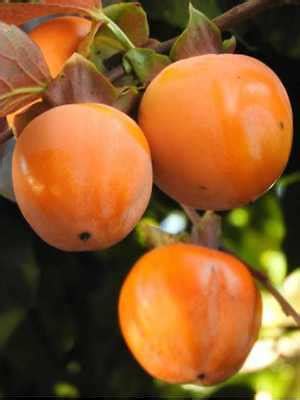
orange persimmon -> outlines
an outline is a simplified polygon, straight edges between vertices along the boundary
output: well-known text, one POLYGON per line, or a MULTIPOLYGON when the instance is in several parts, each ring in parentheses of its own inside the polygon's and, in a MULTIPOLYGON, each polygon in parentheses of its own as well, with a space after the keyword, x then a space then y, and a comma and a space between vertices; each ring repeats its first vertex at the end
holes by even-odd
POLYGON ((57 76, 65 63, 77 49, 80 43, 88 34, 91 28, 91 22, 88 20, 80 17, 72 16, 66 16, 62 17, 58 17, 50 20, 39 25, 30 32, 29 35, 34 42, 39 46, 44 56, 49 68, 50 72, 53 77, 57 76))
POLYGON ((13 184, 17 202, 25 218, 40 237, 52 246, 68 251, 80 251, 104 249, 122 240, 134 227, 147 207, 152 188, 152 166, 148 144, 141 130, 133 120, 123 113, 111 107, 101 104, 73 104, 53 108, 32 120, 17 139, 13 160, 13 184))
POLYGON ((149 142, 153 158, 155 182, 166 193, 179 202, 195 208, 218 210, 235 208, 253 201, 269 189, 282 173, 288 161, 292 142, 292 110, 286 90, 279 79, 271 69, 256 59, 242 55, 230 54, 214 55, 210 54, 181 60, 165 68, 147 88, 140 107, 139 116, 139 123, 149 142))
POLYGON ((223 252, 188 244, 179 243, 157 248, 144 255, 131 270, 122 287, 119 302, 119 319, 122 332, 129 348, 137 360, 149 374, 159 379, 172 383, 182 383, 197 382, 203 385, 213 385, 228 378, 239 370, 256 340, 261 323, 262 302, 260 294, 251 275, 245 265, 232 256, 223 252))

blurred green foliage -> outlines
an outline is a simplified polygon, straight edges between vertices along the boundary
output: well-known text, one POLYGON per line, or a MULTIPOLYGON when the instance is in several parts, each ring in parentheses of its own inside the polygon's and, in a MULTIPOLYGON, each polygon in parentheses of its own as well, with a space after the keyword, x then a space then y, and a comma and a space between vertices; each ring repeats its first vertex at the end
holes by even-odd
MULTIPOLYGON (((264 325, 259 340, 241 373, 222 385, 207 389, 191 385, 175 386, 156 381, 143 372, 129 353, 120 335, 117 317, 117 303, 120 286, 131 266, 146 249, 135 231, 122 243, 107 251, 89 254, 67 254, 49 247, 36 236, 25 222, 14 204, 0 198, 1 240, 0 269, 0 394, 14 396, 54 396, 60 398, 92 397, 96 396, 168 398, 225 398, 265 400, 300 398, 300 332, 294 328, 290 319, 284 316, 278 305, 269 294, 264 293, 264 325)), ((300 225, 299 142, 298 136, 300 109, 300 7, 287 6, 281 9, 269 11, 240 26, 235 32, 239 40, 238 51, 260 58, 279 74, 290 95, 295 117, 295 136, 293 153, 284 178, 265 196, 253 204, 224 214, 224 243, 247 261, 267 273, 294 306, 300 310, 300 262, 299 229, 300 225)), ((162 39, 168 38, 180 32, 187 19, 188 0, 143 0, 142 4, 149 14, 152 36, 162 39)), ((187 221, 178 212, 178 206, 155 188, 146 217, 172 231, 183 229, 187 221)), ((194 0, 193 4, 212 18, 238 2, 228 0, 194 0)), ((108 5, 116 1, 103 1, 108 5)))

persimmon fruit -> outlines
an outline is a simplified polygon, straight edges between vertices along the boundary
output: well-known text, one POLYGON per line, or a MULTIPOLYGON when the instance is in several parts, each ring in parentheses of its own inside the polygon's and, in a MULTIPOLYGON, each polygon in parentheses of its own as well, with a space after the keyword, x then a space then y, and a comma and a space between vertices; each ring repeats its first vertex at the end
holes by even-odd
POLYGON ((111 107, 101 104, 73 104, 56 107, 38 116, 29 123, 18 138, 13 157, 13 184, 17 202, 25 218, 40 237, 50 245, 66 251, 82 251, 103 249, 109 247, 123 239, 134 227, 147 207, 152 188, 152 167, 149 147, 143 133, 135 122, 125 114, 111 107))
POLYGON ((76 51, 80 43, 87 35, 90 31, 91 27, 91 22, 88 20, 80 17, 72 16, 64 16, 55 18, 40 24, 29 33, 30 38, 38 45, 41 50, 48 65, 52 77, 56 77, 61 71, 65 63, 76 51))
POLYGON ((239 370, 256 340, 261 323, 261 313, 262 309, 261 296, 251 275, 245 265, 232 256, 223 252, 189 244, 179 243, 156 248, 140 258, 130 272, 122 287, 119 300, 119 319, 122 332, 129 348, 137 360, 150 375, 170 383, 182 383, 197 382, 203 385, 213 385, 226 379, 239 370))
POLYGON ((181 60, 172 64, 166 68, 154 79, 145 92, 139 111, 139 123, 149 142, 153 158, 155 182, 166 193, 179 202, 198 209, 225 210, 241 206, 253 201, 269 189, 282 173, 288 161, 292 142, 292 111, 288 96, 282 83, 271 69, 258 60, 244 55, 234 54, 214 55, 210 54, 181 60))

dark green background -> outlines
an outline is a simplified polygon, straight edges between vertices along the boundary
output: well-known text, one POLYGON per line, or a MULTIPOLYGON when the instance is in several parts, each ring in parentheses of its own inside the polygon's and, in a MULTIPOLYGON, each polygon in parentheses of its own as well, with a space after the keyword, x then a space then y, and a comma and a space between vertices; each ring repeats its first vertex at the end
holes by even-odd
MULTIPOLYGON (((199 392, 195 387, 186 388, 168 385, 155 381, 140 368, 129 353, 120 335, 117 318, 117 303, 120 286, 131 266, 145 250, 135 232, 123 242, 109 251, 87 254, 67 254, 47 246, 34 234, 22 217, 15 205, 1 198, 0 207, 0 393, 4 395, 18 395, 93 396, 138 397, 146 395, 155 398, 168 398, 174 396, 181 396, 186 399, 204 396, 208 398, 225 397, 233 398, 267 400, 257 395, 262 393, 273 394, 274 398, 300 398, 300 365, 299 348, 285 361, 278 361, 263 370, 239 375, 224 385, 207 392, 199 392)), ((285 174, 292 177, 293 184, 287 185, 288 179, 284 181, 256 203, 244 209, 224 214, 224 239, 229 246, 250 262, 269 273, 274 283, 280 285, 286 276, 296 270, 300 263, 299 215, 300 209, 300 185, 297 181, 300 168, 299 146, 300 84, 300 7, 287 6, 277 10, 269 11, 235 30, 239 40, 238 51, 261 59, 277 72, 287 89, 293 106, 295 121, 295 137, 292 155, 285 174)), ((180 32, 186 23, 188 0, 143 0, 143 4, 149 13, 152 36, 165 40, 180 32)), ((147 216, 159 222, 179 207, 155 188, 147 216)), ((201 0, 192 2, 212 17, 235 5, 236 1, 201 0)), ((296 333, 291 329, 283 329, 279 334, 280 338, 296 333)), ((262 335, 273 337, 274 332, 267 328, 262 335)))

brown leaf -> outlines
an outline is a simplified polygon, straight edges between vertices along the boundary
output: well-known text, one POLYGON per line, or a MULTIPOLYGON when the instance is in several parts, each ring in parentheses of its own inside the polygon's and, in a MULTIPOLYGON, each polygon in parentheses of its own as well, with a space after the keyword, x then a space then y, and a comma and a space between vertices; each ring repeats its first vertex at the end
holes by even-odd
POLYGON ((104 103, 110 105, 112 105, 119 95, 119 92, 103 74, 99 73, 94 65, 79 54, 75 53, 66 64, 63 70, 56 79, 51 82, 47 90, 43 96, 47 103, 48 103, 52 106, 57 106, 65 104, 80 103, 104 103))
POLYGON ((42 101, 38 101, 38 102, 29 107, 23 112, 17 114, 14 118, 14 133, 16 137, 18 137, 28 124, 36 117, 50 109, 51 107, 44 102, 42 101))
POLYGON ((56 14, 76 14, 89 16, 88 10, 94 7, 101 7, 101 1, 95 0, 44 0, 43 4, 32 4, 28 3, 24 4, 0 4, 0 20, 7 23, 17 25, 21 25, 33 19, 44 16, 56 14))
POLYGON ((0 118, 0 144, 4 143, 6 141, 11 137, 13 136, 12 132, 9 127, 7 123, 7 122, 6 118, 2 117, 4 118, 0 118))
POLYGON ((124 87, 126 88, 120 90, 120 92, 119 96, 115 101, 112 106, 127 114, 131 114, 134 112, 132 111, 137 111, 138 105, 139 102, 142 96, 142 94, 136 87, 132 86, 133 87, 124 87))
POLYGON ((74 6, 86 8, 101 7, 101 0, 45 0, 40 2, 43 4, 50 5, 72 6, 74 6))
POLYGON ((154 38, 149 38, 147 42, 143 45, 143 47, 148 48, 155 50, 157 47, 161 42, 158 40, 154 38))
POLYGON ((40 94, 51 79, 48 67, 39 48, 25 33, 15 26, 0 22, 0 118, 8 114, 17 110, 40 96, 40 94))

